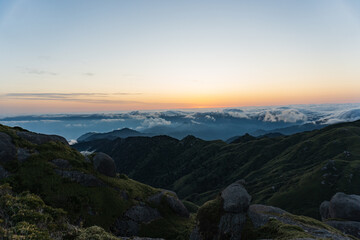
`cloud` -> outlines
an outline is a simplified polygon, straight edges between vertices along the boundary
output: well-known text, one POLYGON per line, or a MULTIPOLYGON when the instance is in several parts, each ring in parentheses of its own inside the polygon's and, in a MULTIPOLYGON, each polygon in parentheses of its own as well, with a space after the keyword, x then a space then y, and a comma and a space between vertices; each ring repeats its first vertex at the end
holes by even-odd
POLYGON ((266 122, 277 122, 282 121, 287 123, 304 122, 308 120, 308 117, 303 113, 295 109, 279 109, 275 110, 268 110, 259 114, 259 119, 260 119, 266 122))
POLYGON ((207 115, 206 114, 205 118, 211 120, 215 122, 216 120, 213 116, 207 115))
POLYGON ((48 71, 42 70, 31 68, 25 68, 23 71, 23 73, 30 74, 40 75, 44 75, 57 76, 58 74, 59 73, 48 71))
POLYGON ((196 119, 196 116, 195 118, 194 113, 191 113, 184 115, 183 118, 190 119, 196 119))
POLYGON ((113 95, 141 95, 144 93, 133 93, 122 92, 118 93, 113 93, 113 95))
POLYGON ((86 72, 82 74, 89 77, 91 77, 95 75, 95 74, 91 72, 86 72))
POLYGON ((62 121, 59 120, 40 120, 40 122, 47 123, 57 123, 62 121))
POLYGON ((72 127, 81 128, 89 126, 87 124, 77 123, 73 123, 71 124, 67 124, 64 126, 68 128, 72 127))
POLYGON ((92 154, 96 151, 82 151, 80 152, 83 156, 87 156, 92 154))
POLYGON ((0 120, 0 122, 3 122, 1 123, 5 125, 9 125, 24 124, 38 122, 40 121, 36 120, 20 120, 16 121, 16 120, 14 121, 0 120))
POLYGON ((162 118, 147 118, 142 122, 141 127, 142 128, 151 128, 157 126, 166 126, 171 125, 171 121, 166 120, 162 118))
POLYGON ((198 125, 203 124, 199 122, 194 120, 191 120, 191 123, 198 125))
POLYGON ((249 118, 248 114, 243 111, 244 110, 236 109, 225 109, 224 112, 225 113, 234 118, 240 118, 249 119, 249 118))
POLYGON ((359 120, 360 118, 360 109, 353 109, 351 110, 350 110, 339 112, 323 118, 322 121, 323 123, 328 124, 333 124, 341 122, 354 121, 359 120))
POLYGON ((101 119, 100 122, 123 122, 126 120, 124 119, 101 119))
POLYGON ((68 140, 69 145, 73 145, 79 142, 76 141, 78 140, 72 139, 69 141, 68 140))
POLYGON ((115 100, 111 98, 115 95, 137 95, 141 93, 7 93, 0 95, 0 98, 12 99, 25 100, 48 101, 70 101, 75 102, 98 103, 109 103, 128 104, 132 103, 136 104, 145 104, 142 102, 137 101, 121 100, 115 100))

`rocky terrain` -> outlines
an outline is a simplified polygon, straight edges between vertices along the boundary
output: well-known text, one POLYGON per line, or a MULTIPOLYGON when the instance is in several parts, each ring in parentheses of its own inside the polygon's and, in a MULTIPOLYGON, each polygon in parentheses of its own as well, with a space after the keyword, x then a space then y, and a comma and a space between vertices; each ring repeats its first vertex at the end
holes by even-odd
POLYGON ((20 128, 10 128, 0 124, 0 181, 1 187, 0 230, 1 234, 9 239, 87 239, 87 235, 95 235, 104 236, 100 239, 115 239, 115 237, 131 237, 135 236, 174 239, 179 236, 188 236, 191 229, 193 219, 184 205, 173 192, 154 188, 129 179, 126 175, 117 175, 114 160, 104 153, 95 153, 85 157, 70 147, 65 139, 59 136, 44 135, 26 131, 20 128))
POLYGON ((251 197, 248 193, 243 185, 245 181, 237 181, 227 187, 214 199, 204 204, 199 210, 197 214, 197 224, 191 234, 190 239, 195 240, 226 239, 234 240, 243 239, 316 239, 347 240, 356 238, 334 228, 317 220, 307 217, 294 215, 275 207, 257 204, 251 204, 251 197))

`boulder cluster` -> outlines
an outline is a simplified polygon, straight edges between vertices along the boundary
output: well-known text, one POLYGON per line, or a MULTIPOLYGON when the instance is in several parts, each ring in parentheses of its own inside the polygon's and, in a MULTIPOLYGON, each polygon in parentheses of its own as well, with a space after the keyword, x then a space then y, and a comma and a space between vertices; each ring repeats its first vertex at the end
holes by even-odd
POLYGON ((360 238, 360 195, 348 195, 342 192, 338 192, 332 197, 330 201, 324 201, 320 206, 320 214, 323 221, 327 224, 347 234, 355 236, 360 238))
MULTIPOLYGON (((339 232, 323 223, 314 219, 302 216, 293 215, 279 208, 257 204, 250 204, 252 198, 244 187, 246 181, 240 180, 230 185, 223 190, 217 198, 204 204, 198 211, 197 224, 190 236, 190 240, 207 240, 228 239, 232 240, 249 239, 277 239, 282 236, 282 239, 329 239, 336 240, 351 239, 351 237, 339 232)), ((354 214, 358 214, 354 208, 348 211, 354 214)))

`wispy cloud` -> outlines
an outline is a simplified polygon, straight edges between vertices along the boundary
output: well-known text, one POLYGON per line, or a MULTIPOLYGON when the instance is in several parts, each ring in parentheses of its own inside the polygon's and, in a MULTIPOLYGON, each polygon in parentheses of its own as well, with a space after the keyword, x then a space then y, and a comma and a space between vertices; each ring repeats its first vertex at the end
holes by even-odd
POLYGON ((113 95, 141 95, 144 93, 131 93, 122 92, 118 93, 113 93, 113 95))
POLYGON ((89 77, 91 77, 95 75, 95 74, 91 72, 86 72, 82 74, 89 77))
POLYGON ((58 74, 58 73, 50 71, 43 70, 32 68, 24 68, 22 72, 27 74, 44 75, 57 76, 58 74))
POLYGON ((50 101, 73 101, 77 102, 98 103, 117 103, 121 104, 130 103, 142 103, 144 102, 126 100, 120 99, 114 99, 111 97, 122 95, 138 95, 142 93, 127 93, 122 93, 8 93, 0 95, 0 98, 10 99, 27 100, 50 101))

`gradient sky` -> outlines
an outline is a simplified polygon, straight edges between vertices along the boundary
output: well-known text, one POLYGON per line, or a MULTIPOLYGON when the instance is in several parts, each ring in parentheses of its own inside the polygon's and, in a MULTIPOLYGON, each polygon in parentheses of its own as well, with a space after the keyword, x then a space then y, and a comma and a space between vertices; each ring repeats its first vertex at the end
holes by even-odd
POLYGON ((153 109, 216 107, 230 107, 256 105, 276 105, 318 103, 360 102, 360 1, 320 0, 273 0, 230 1, 196 0, 169 1, 165 0, 75 0, 0 0, 0 114, 107 111, 153 109))

